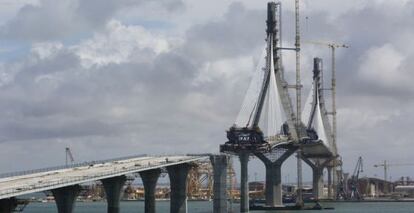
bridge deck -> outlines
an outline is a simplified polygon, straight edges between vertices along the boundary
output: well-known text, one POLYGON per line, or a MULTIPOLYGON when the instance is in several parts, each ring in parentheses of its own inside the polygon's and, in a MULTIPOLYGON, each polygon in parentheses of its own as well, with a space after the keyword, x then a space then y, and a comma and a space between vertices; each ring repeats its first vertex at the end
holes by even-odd
POLYGON ((275 143, 271 144, 271 149, 274 150, 279 148, 283 148, 287 149, 296 147, 300 146, 302 149, 302 153, 304 157, 311 157, 309 158, 316 157, 324 157, 324 158, 333 156, 332 152, 328 146, 322 142, 316 142, 305 144, 297 144, 291 141, 285 141, 287 142, 283 142, 275 143))
POLYGON ((59 188, 67 186, 89 182, 123 175, 148 170, 175 165, 192 162, 209 158, 206 156, 164 156, 160 157, 141 157, 103 163, 91 164, 87 166, 83 166, 57 170, 24 175, 2 178, 0 180, 0 199, 8 198, 26 194, 59 188))

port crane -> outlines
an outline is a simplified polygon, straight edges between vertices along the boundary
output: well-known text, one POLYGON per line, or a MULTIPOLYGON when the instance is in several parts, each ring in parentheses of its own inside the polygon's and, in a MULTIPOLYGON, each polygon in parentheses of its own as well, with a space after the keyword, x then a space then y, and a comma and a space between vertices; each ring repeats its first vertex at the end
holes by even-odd
POLYGON ((389 167, 400 166, 414 166, 414 163, 402 163, 390 164, 386 162, 388 161, 384 160, 384 162, 379 164, 374 165, 374 167, 383 167, 384 169, 384 181, 387 181, 388 177, 387 179, 388 175, 387 177, 389 167))
POLYGON ((361 156, 360 156, 355 167, 353 174, 351 177, 350 183, 351 191, 349 195, 349 199, 354 200, 361 200, 362 198, 359 191, 358 186, 358 184, 359 174, 363 172, 363 160, 361 156))
POLYGON ((64 162, 66 162, 66 166, 68 166, 69 160, 71 164, 72 163, 74 162, 74 158, 72 153, 69 147, 66 147, 65 150, 66 157, 66 161, 64 162))

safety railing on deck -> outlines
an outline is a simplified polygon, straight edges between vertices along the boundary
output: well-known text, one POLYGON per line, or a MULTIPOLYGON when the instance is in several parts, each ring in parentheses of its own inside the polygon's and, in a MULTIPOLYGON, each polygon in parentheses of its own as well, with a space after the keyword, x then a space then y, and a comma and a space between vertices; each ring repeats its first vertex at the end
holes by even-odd
POLYGON ((137 155, 124 157, 102 160, 91 161, 73 164, 57 166, 44 168, 31 170, 6 173, 0 174, 0 178, 5 178, 17 176, 27 175, 45 172, 67 169, 78 167, 87 166, 93 164, 100 164, 117 161, 127 160, 129 159, 142 157, 146 157, 148 155, 142 154, 141 155, 137 155))

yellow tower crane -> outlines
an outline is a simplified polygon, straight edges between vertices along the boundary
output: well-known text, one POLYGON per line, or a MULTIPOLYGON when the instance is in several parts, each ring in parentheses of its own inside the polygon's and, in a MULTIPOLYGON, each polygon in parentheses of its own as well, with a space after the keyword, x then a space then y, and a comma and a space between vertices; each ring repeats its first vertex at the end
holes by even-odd
POLYGON ((379 164, 374 165, 374 167, 383 167, 384 169, 384 181, 387 181, 387 177, 389 177, 387 175, 389 167, 400 166, 414 166, 414 163, 402 163, 390 164, 386 162, 388 161, 384 160, 384 162, 379 164))

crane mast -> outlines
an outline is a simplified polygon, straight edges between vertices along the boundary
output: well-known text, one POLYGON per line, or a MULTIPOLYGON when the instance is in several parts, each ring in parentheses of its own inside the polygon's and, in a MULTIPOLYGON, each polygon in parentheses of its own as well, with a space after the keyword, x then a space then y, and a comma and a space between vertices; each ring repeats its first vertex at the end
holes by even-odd
MULTIPOLYGON (((331 90, 332 94, 332 112, 328 113, 333 116, 332 117, 332 134, 331 136, 334 154, 335 155, 335 159, 333 161, 333 168, 337 168, 337 166, 342 163, 338 161, 338 153, 336 141, 337 141, 337 122, 336 99, 336 49, 339 48, 349 48, 349 46, 344 44, 339 44, 332 42, 307 41, 304 43, 307 43, 317 45, 327 46, 331 51, 331 69, 332 73, 331 78, 331 88, 326 90, 331 90)), ((333 178, 332 176, 334 186, 337 185, 338 178, 336 172, 333 172, 333 178)), ((334 191, 334 195, 338 193, 334 191)), ((335 186, 334 189, 335 191, 335 186)))
POLYGON ((351 186, 350 199, 355 200, 361 200, 362 198, 359 191, 358 186, 359 175, 362 171, 363 173, 363 161, 362 157, 359 157, 356 165, 352 176, 351 179, 351 186))
MULTIPOLYGON (((301 124, 301 86, 300 63, 300 27, 299 4, 299 0, 295 0, 295 30, 296 34, 295 39, 296 61, 296 126, 298 129, 301 124)), ((303 206, 302 187, 302 154, 300 148, 297 152, 297 183, 298 187, 297 194, 296 205, 301 206, 303 206)))
POLYGON ((387 162, 385 159, 383 163, 374 165, 374 167, 383 167, 384 169, 384 181, 387 181, 388 179, 388 173, 389 167, 400 166, 414 166, 414 163, 401 163, 391 164, 387 163, 387 162))
POLYGON ((65 148, 66 160, 66 166, 68 166, 69 162, 72 163, 74 162, 74 158, 72 153, 69 147, 67 147, 65 148))

